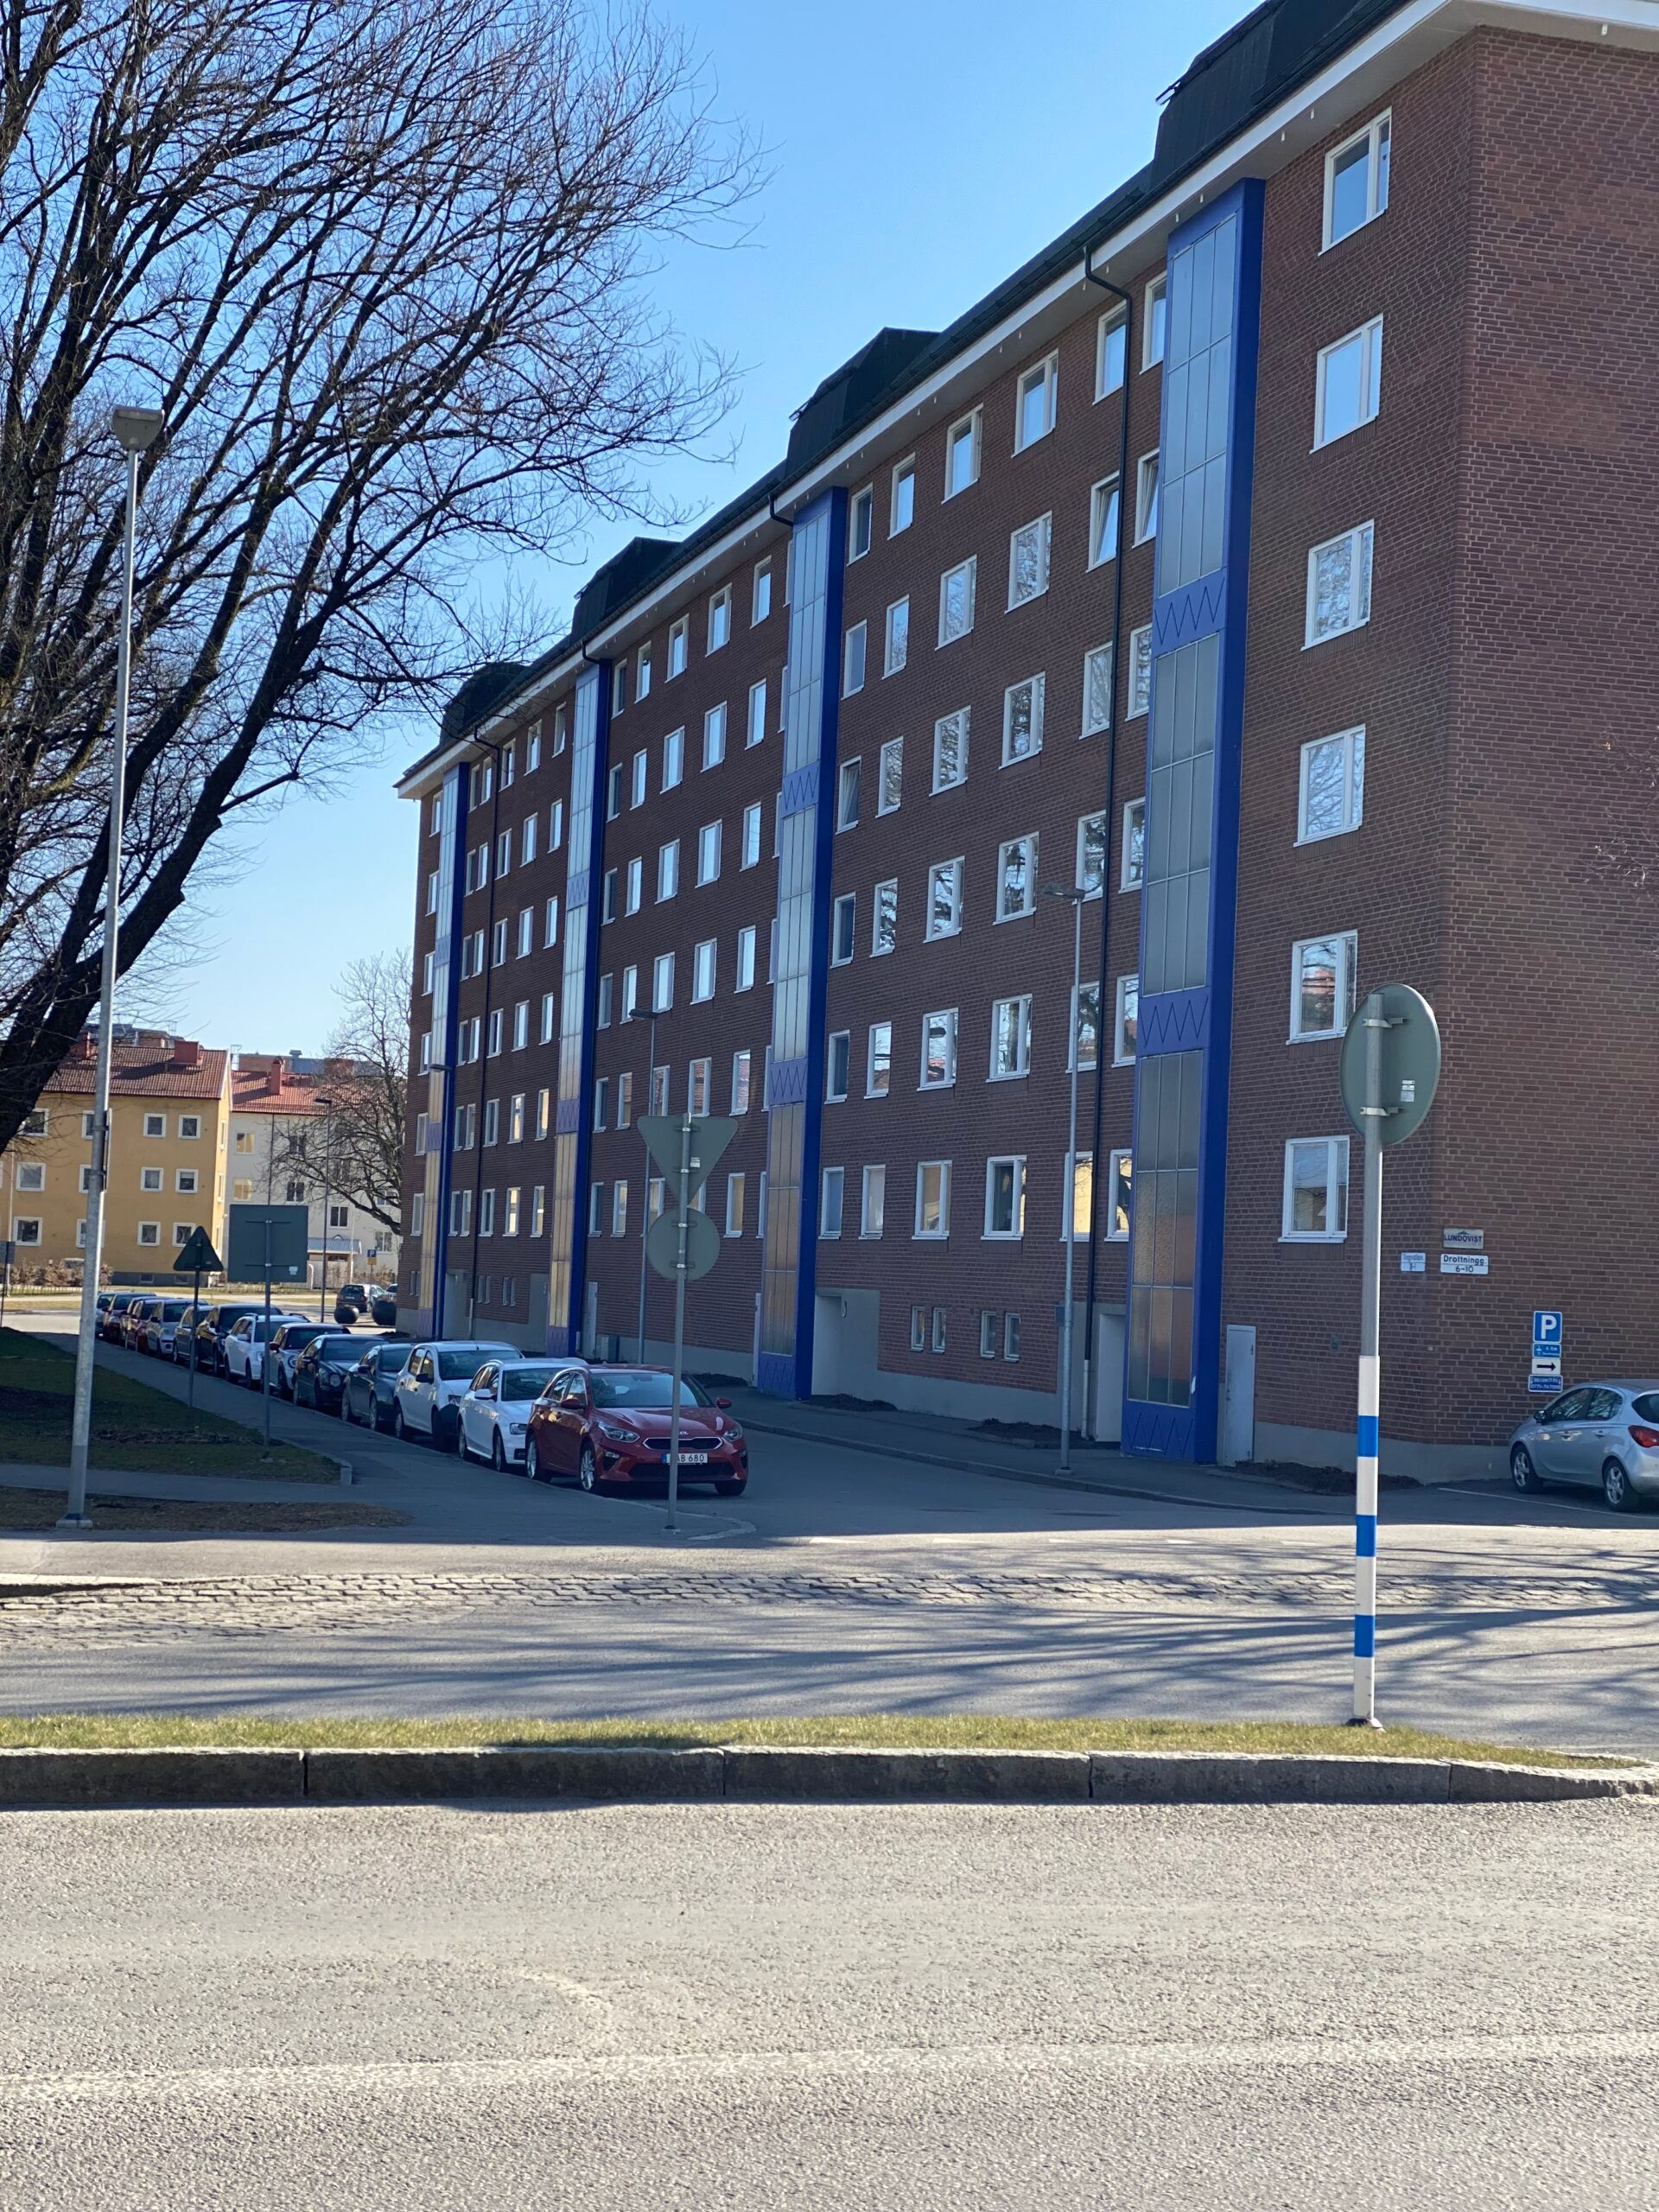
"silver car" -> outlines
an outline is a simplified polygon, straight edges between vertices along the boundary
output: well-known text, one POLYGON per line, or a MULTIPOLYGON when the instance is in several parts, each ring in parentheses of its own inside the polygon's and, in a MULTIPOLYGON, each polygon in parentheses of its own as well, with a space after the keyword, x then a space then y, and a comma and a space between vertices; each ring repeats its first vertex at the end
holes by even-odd
POLYGON ((1511 1439, 1510 1469, 1516 1489, 1529 1493, 1551 1482, 1599 1488, 1606 1503, 1615 1510, 1633 1511, 1647 1498, 1659 1497, 1659 1381, 1621 1379, 1577 1385, 1549 1402, 1520 1425, 1511 1439))

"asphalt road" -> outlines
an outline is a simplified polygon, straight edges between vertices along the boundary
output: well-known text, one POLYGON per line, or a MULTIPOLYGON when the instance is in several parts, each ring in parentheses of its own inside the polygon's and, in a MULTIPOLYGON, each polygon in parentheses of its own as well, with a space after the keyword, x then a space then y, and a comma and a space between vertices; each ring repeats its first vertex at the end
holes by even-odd
POLYGON ((1145 2212, 1458 2206, 1621 2212, 1659 2196, 1659 1996, 1649 1960, 1659 1899, 1659 1808, 1631 1804, 1442 1808, 456 1808, 0 1815, 8 1908, 0 1920, 0 2193, 10 2212, 350 2209, 353 2212, 691 2208, 1145 2212))

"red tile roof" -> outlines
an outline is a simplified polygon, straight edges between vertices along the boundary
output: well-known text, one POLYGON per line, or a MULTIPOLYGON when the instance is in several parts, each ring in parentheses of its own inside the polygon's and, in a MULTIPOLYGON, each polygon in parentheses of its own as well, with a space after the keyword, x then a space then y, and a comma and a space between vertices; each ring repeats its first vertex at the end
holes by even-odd
MULTIPOLYGON (((111 1088, 113 1096, 216 1099, 223 1090, 230 1056, 225 1050, 200 1048, 194 1066, 176 1065, 170 1044, 116 1044, 112 1047, 111 1088)), ((96 1060, 89 1057, 67 1059, 45 1084, 47 1093, 92 1096, 96 1060)))
POLYGON ((294 1077, 283 1069, 279 1090, 273 1091, 269 1086, 266 1070, 237 1067, 232 1074, 232 1112, 286 1116, 321 1114, 323 1110, 315 1098, 323 1079, 314 1077, 294 1077))

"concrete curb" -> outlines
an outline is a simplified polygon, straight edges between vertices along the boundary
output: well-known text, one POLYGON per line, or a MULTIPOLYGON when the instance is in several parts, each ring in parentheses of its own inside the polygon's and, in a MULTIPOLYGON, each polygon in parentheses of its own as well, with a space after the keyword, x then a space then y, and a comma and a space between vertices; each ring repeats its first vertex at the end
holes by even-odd
POLYGON ((1659 1769, 1578 1770, 1369 1756, 759 1747, 634 1749, 531 1745, 447 1749, 0 1749, 0 1808, 193 1805, 249 1806, 499 1800, 707 1802, 1087 1802, 1104 1804, 1536 1802, 1659 1796, 1659 1769))

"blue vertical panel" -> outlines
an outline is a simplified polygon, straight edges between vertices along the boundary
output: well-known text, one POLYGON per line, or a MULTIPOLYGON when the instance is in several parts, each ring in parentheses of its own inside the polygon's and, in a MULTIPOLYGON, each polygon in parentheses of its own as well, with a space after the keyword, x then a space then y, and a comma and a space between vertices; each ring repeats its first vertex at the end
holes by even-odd
POLYGON ((774 1395, 804 1397, 810 1393, 816 1282, 817 1191, 820 1148, 838 702, 839 653, 846 528, 846 493, 836 489, 816 499, 795 521, 791 556, 789 658, 786 676, 771 1066, 767 1084, 768 1155, 759 1387, 774 1395))
POLYGON ((418 1334, 442 1333, 452 1164, 451 1122, 453 1114, 457 1042, 458 956, 464 889, 463 851, 468 818, 469 768, 463 764, 448 771, 439 791, 438 877, 429 1030, 431 1063, 428 1077, 426 1156, 416 1167, 416 1186, 425 1193, 416 1329, 418 1334))
POLYGON ((1243 183, 1170 237, 1146 815, 1123 1449, 1178 1459, 1214 1459, 1219 1394, 1220 1321, 1248 581, 1259 323, 1262 186, 1243 183))
POLYGON ((602 800, 608 736, 609 667, 595 664, 586 668, 577 683, 572 728, 567 878, 562 925, 563 935, 554 1150, 551 1191, 547 1350, 555 1353, 574 1352, 580 1345, 584 1288, 595 1026, 600 902, 595 894, 605 832, 602 800))

